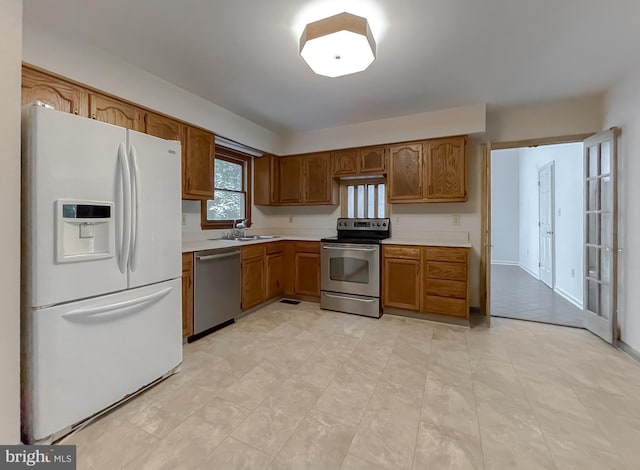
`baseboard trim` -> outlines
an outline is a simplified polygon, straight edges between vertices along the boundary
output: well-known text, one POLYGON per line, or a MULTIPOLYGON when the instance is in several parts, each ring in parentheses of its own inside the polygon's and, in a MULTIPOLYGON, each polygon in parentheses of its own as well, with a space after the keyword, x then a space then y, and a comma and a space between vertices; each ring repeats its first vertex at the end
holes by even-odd
POLYGON ((514 261, 496 260, 492 260, 491 263, 493 265, 501 265, 514 266, 518 266, 520 262, 514 261))
POLYGON ((539 275, 539 273, 536 273, 532 271, 522 264, 518 262, 517 266, 518 266, 526 272, 537 280, 540 280, 539 275))
POLYGON ((638 362, 640 362, 640 352, 637 351, 633 348, 624 342, 620 340, 616 342, 616 346, 620 349, 627 354, 632 358, 638 362))
POLYGON ((564 298, 576 306, 581 309, 583 308, 583 303, 561 288, 556 286, 554 290, 557 294, 564 298))

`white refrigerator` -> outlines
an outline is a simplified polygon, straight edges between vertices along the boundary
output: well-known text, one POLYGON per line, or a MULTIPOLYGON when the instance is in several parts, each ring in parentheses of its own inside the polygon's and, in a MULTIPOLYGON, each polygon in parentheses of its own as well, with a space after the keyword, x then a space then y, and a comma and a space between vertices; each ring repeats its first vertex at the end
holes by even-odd
POLYGON ((23 440, 30 443, 51 441, 71 431, 88 418, 153 382, 176 371, 182 360, 181 305, 181 151, 179 142, 167 141, 130 130, 36 105, 28 105, 23 110, 22 270, 23 440))

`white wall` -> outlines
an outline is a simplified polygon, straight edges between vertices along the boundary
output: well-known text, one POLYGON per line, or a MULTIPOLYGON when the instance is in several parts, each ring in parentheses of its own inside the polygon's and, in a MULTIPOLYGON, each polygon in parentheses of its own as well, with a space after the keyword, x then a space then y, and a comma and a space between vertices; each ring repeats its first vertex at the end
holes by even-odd
POLYGON ((2 248, 2 260, 0 267, 0 444, 15 444, 20 442, 20 182, 20 87, 22 36, 22 0, 0 0, 0 88, 0 140, 3 144, 3 155, 0 159, 0 217, 2 221, 0 229, 0 244, 2 248))
POLYGON ((618 151, 618 243, 622 251, 619 256, 618 277, 618 316, 622 333, 620 339, 636 350, 640 352, 640 297, 635 290, 640 283, 640 245, 637 241, 640 230, 640 186, 638 182, 640 178, 640 66, 635 69, 609 90, 605 98, 605 116, 603 129, 617 126, 621 128, 618 151))
POLYGON ((519 149, 507 149, 505 150, 496 150, 491 153, 491 262, 498 264, 510 264, 517 265, 519 260, 519 149))
POLYGON ((491 110, 487 115, 487 137, 493 142, 505 142, 580 134, 600 131, 603 115, 603 95, 595 95, 528 106, 518 106, 491 110))
POLYGON ((423 139, 456 135, 484 133, 486 125, 486 107, 482 105, 446 109, 405 116, 391 118, 311 131, 301 132, 289 136, 284 140, 284 155, 329 150, 423 139))
POLYGON ((539 213, 538 190, 538 170, 547 163, 554 162, 555 170, 554 218, 555 228, 555 290, 578 304, 582 304, 583 290, 582 272, 583 266, 583 149, 581 142, 572 144, 552 145, 519 149, 519 202, 520 262, 521 266, 535 275, 539 274, 539 234, 538 227, 539 213))
POLYGON ((267 152, 281 154, 282 138, 277 134, 147 72, 104 51, 81 43, 69 41, 43 31, 25 29, 23 58, 25 62, 150 108, 164 113, 210 130, 217 134, 267 152))

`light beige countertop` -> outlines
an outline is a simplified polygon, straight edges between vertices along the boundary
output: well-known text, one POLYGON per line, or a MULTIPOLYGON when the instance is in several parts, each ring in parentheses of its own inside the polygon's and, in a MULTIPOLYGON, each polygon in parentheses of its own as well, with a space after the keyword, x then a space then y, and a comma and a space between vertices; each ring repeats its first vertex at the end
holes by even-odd
POLYGON ((268 239, 261 239, 249 241, 241 241, 221 239, 207 240, 209 239, 182 241, 182 253, 190 252, 237 247, 252 245, 260 243, 267 243, 281 241, 320 241, 321 236, 310 236, 284 235, 268 239))
POLYGON ((408 238, 392 237, 382 241, 383 244, 404 245, 427 246, 457 247, 471 248, 472 246, 471 242, 463 240, 451 240, 428 238, 408 238))

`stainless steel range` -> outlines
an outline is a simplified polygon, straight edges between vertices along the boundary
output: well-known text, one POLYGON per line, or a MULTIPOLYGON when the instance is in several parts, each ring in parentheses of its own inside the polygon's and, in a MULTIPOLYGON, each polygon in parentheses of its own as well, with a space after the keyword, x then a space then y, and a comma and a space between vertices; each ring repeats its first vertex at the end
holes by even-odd
POLYGON ((337 222, 338 237, 322 239, 321 272, 321 295, 320 308, 380 318, 381 314, 380 301, 380 242, 391 235, 390 219, 365 219, 339 218, 337 222))

